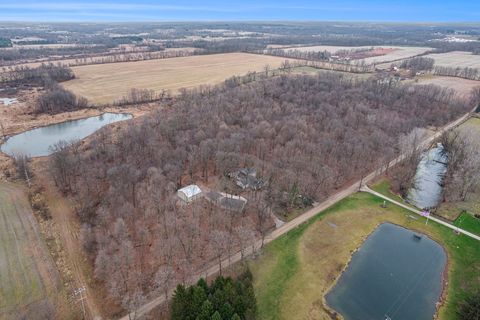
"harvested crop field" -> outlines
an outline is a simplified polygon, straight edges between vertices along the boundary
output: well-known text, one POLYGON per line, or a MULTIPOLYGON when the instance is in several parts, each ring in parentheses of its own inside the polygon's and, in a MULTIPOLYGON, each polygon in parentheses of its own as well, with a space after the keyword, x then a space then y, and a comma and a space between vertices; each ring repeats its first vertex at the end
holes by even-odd
POLYGON ((480 87, 480 81, 464 79, 463 78, 442 76, 426 76, 418 79, 420 80, 416 84, 427 85, 431 84, 436 85, 453 89, 459 94, 465 96, 470 95, 471 90, 476 87, 480 87))
MULTIPOLYGON (((396 61, 416 56, 424 53, 433 49, 426 47, 408 47, 391 46, 387 48, 396 49, 385 55, 367 58, 363 60, 368 64, 374 63, 376 64, 386 62, 396 61)), ((383 47, 386 48, 388 47, 383 47)))
POLYGON ((436 54, 430 54, 426 56, 435 60, 435 65, 438 66, 450 67, 457 68, 457 67, 462 68, 468 67, 471 68, 480 68, 480 55, 474 55, 469 52, 456 51, 452 52, 436 54))
POLYGON ((80 66, 72 68, 77 78, 63 83, 64 87, 79 95, 86 97, 90 101, 97 104, 104 104, 111 103, 127 94, 131 88, 143 89, 151 89, 157 91, 168 90, 175 94, 182 88, 192 88, 200 85, 217 84, 234 75, 243 75, 250 71, 261 71, 267 64, 276 69, 286 58, 242 53, 221 54, 196 56, 134 62, 115 63, 99 65, 80 66))
POLYGON ((10 183, 0 182, 0 189, 0 315, 0 319, 7 319, 20 312, 24 312, 27 306, 45 300, 50 289, 54 288, 58 281, 57 271, 41 237, 27 198, 22 188, 10 183))
POLYGON ((368 49, 372 48, 377 49, 381 48, 386 49, 394 49, 392 50, 385 50, 386 54, 370 57, 363 59, 367 64, 375 63, 379 63, 392 61, 404 59, 418 55, 427 52, 428 50, 432 50, 432 48, 424 47, 413 47, 391 46, 356 46, 358 47, 350 46, 335 46, 322 45, 318 46, 298 47, 292 47, 284 50, 292 51, 297 50, 304 52, 310 52, 327 51, 333 54, 334 53, 340 50, 368 49))

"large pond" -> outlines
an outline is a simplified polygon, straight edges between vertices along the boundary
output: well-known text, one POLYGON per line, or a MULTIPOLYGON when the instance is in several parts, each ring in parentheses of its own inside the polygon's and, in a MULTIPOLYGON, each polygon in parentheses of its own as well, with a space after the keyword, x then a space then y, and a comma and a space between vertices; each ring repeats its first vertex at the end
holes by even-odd
POLYGON ((442 290, 442 278, 446 263, 446 254, 441 246, 426 236, 420 236, 409 230, 392 224, 386 223, 380 225, 367 239, 360 249, 352 256, 352 260, 334 288, 327 294, 326 299, 329 306, 344 316, 345 320, 363 320, 367 319, 380 320, 388 319, 397 320, 432 320, 436 310, 436 304, 439 300, 442 290))
POLYGON ((447 159, 443 151, 443 146, 439 143, 436 147, 429 150, 423 154, 420 162, 418 165, 415 177, 414 187, 410 189, 407 199, 412 204, 421 209, 435 208, 441 199, 442 191, 442 181, 445 175, 447 169, 446 166, 447 159))
POLYGON ((101 115, 77 120, 73 120, 47 126, 37 128, 9 137, 4 144, 0 146, 0 150, 8 155, 21 154, 28 155, 32 157, 45 156, 51 154, 51 146, 62 140, 67 141, 74 141, 83 139, 102 127, 108 124, 132 118, 132 114, 119 113, 105 113, 101 115))

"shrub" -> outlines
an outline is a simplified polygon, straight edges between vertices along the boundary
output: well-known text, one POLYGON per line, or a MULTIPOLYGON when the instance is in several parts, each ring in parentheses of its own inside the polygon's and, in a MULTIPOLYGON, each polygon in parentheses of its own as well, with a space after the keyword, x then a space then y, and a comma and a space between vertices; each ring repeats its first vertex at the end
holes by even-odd
POLYGON ((458 313, 459 318, 457 319, 462 320, 480 320, 480 292, 477 293, 472 295, 471 295, 465 299, 465 301, 460 305, 458 313))

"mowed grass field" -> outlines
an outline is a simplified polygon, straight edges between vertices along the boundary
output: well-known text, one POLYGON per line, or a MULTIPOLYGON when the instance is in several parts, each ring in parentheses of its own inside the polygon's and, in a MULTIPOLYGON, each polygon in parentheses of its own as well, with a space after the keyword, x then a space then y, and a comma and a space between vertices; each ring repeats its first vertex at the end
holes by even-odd
POLYGON ((168 90, 175 94, 182 88, 192 88, 202 85, 217 84, 234 75, 243 75, 251 71, 262 71, 267 64, 272 68, 278 68, 286 58, 242 53, 229 53, 225 54, 204 55, 144 61, 116 63, 73 67, 76 79, 65 82, 62 85, 76 94, 86 97, 90 102, 97 104, 104 104, 111 103, 126 95, 131 88, 150 89, 157 91, 168 90))
POLYGON ((462 235, 456 235, 452 230, 432 222, 425 226, 425 220, 419 216, 417 220, 409 218, 412 213, 394 205, 388 204, 387 208, 381 208, 382 200, 366 193, 358 193, 345 199, 321 213, 311 220, 267 245, 261 255, 256 259, 250 261, 250 267, 254 276, 254 287, 259 309, 259 319, 286 319, 290 320, 301 319, 331 319, 325 308, 324 295, 330 290, 350 259, 352 254, 378 225, 384 222, 391 222, 426 234, 444 246, 448 254, 448 283, 446 300, 438 313, 440 319, 456 319, 456 309, 459 302, 480 285, 480 242, 462 235))
POLYGON ((29 304, 36 303, 47 298, 48 292, 56 287, 58 280, 57 272, 44 243, 39 234, 38 227, 25 194, 20 187, 6 182, 0 182, 0 319, 11 319, 13 315, 24 311, 29 304))
POLYGON ((443 53, 435 54, 429 54, 424 57, 434 58, 436 66, 442 66, 455 68, 460 67, 458 68, 463 68, 467 67, 472 68, 480 68, 480 55, 475 55, 469 52, 456 51, 452 52, 443 53))

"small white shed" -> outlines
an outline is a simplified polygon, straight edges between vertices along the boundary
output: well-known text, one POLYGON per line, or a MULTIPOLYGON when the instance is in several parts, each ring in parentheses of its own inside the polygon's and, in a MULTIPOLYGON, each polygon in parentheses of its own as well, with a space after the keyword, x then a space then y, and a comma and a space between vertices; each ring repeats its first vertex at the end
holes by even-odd
POLYGON ((202 190, 196 185, 192 184, 182 188, 177 191, 177 193, 178 197, 186 203, 189 203, 201 197, 202 195, 202 190))

